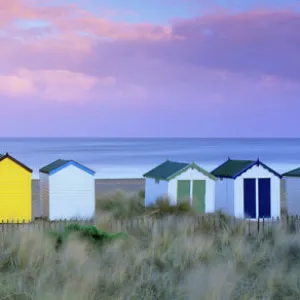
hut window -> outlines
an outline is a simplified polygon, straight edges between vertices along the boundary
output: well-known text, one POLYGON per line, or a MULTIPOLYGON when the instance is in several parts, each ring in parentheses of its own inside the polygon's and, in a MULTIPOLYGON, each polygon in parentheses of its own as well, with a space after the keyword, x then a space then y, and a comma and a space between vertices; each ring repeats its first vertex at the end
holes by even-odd
POLYGON ((159 179, 155 179, 155 183, 158 184, 159 183, 159 179))

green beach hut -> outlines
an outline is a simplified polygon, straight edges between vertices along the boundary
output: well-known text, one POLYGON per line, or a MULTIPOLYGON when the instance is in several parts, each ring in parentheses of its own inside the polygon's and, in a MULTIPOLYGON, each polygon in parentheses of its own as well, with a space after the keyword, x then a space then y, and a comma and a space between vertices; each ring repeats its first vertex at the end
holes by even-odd
POLYGON ((215 183, 217 179, 207 171, 200 167, 195 162, 189 163, 178 162, 167 160, 165 161, 143 175, 145 179, 145 207, 155 203, 158 198, 163 197, 167 197, 169 200, 171 205, 175 205, 180 202, 189 201, 196 212, 200 213, 215 212, 215 183))

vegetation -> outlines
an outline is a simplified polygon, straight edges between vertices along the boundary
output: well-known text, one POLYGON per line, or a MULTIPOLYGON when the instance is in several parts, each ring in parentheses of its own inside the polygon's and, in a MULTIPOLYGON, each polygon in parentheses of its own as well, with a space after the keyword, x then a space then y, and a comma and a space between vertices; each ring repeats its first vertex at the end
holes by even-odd
POLYGON ((157 199, 156 203, 149 207, 145 208, 144 203, 144 192, 143 190, 136 194, 127 195, 121 192, 118 192, 114 195, 107 195, 97 199, 96 209, 99 213, 108 212, 115 218, 120 219, 127 219, 138 216, 151 214, 160 215, 171 214, 192 213, 192 210, 188 202, 181 203, 177 205, 170 205, 170 204, 167 198, 161 198, 157 199))
MULTIPOLYGON (((156 225, 149 230, 140 222, 134 230, 129 230, 127 238, 120 238, 111 233, 109 242, 96 242, 103 233, 99 228, 74 225, 65 228, 65 237, 60 247, 55 251, 57 237, 38 231, 27 232, 15 231, 0 237, 0 299, 13 300, 70 300, 126 299, 167 300, 205 300, 300 299, 300 235, 296 226, 287 231, 276 227, 264 234, 246 235, 242 224, 231 225, 226 216, 218 214, 222 226, 212 234, 211 228, 216 224, 208 221, 197 226, 191 226, 192 215, 190 211, 172 214, 167 210, 167 214, 161 214, 160 219, 154 218, 154 224, 163 224, 159 231, 156 225)), ((110 209, 114 212, 109 218, 119 215, 126 219, 126 214, 119 211, 121 206, 129 216, 137 215, 138 209, 134 214, 129 210, 140 206, 129 202, 129 198, 123 199, 119 196, 114 197, 115 203, 108 208, 109 200, 104 206, 108 215, 110 209)), ((165 201, 149 211, 141 210, 142 214, 153 212, 159 207, 162 212, 166 206, 165 201)), ((139 197, 131 198, 138 201, 139 197)))
POLYGON ((99 229, 97 227, 93 226, 84 226, 74 223, 66 225, 63 231, 54 230, 56 231, 50 231, 51 234, 56 238, 56 242, 55 247, 57 249, 61 246, 68 240, 69 236, 73 233, 77 233, 78 235, 81 239, 85 239, 90 242, 97 245, 103 245, 104 242, 109 242, 121 237, 127 237, 127 234, 122 232, 116 233, 109 233, 99 229))
POLYGON ((121 192, 117 192, 114 196, 109 194, 97 199, 96 204, 96 211, 100 214, 104 212, 108 212, 115 218, 119 219, 126 218, 130 218, 147 213, 147 209, 145 209, 144 204, 144 199, 142 193, 138 194, 130 194, 128 195, 121 192))

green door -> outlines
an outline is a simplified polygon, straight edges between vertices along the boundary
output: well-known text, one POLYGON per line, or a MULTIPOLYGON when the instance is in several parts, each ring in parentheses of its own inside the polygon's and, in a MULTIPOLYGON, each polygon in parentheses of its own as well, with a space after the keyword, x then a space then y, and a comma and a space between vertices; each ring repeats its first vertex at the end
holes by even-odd
POLYGON ((190 196, 190 180, 178 180, 177 183, 177 203, 188 202, 189 202, 190 196))
POLYGON ((205 213, 205 195, 206 181, 204 180, 194 180, 193 183, 193 196, 192 205, 194 210, 198 213, 205 213))

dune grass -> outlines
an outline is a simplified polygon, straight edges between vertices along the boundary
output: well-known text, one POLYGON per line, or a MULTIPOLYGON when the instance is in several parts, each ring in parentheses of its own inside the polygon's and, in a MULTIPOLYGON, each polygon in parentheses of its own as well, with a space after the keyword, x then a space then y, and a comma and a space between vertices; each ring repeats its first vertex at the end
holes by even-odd
POLYGON ((137 193, 127 194, 122 192, 118 192, 114 194, 103 195, 96 200, 96 211, 100 214, 104 212, 109 212, 114 218, 121 219, 129 219, 137 216, 153 214, 157 216, 169 214, 192 213, 192 210, 188 202, 181 203, 173 206, 169 204, 168 198, 161 198, 157 199, 156 203, 149 207, 145 208, 144 203, 144 192, 143 190, 137 193))
MULTIPOLYGON (((168 300, 237 300, 268 299, 272 300, 291 299, 300 299, 300 233, 291 233, 275 228, 266 234, 246 236, 242 227, 232 230, 223 215, 224 226, 212 235, 208 224, 192 228, 190 211, 179 215, 170 213, 161 214, 159 220, 154 217, 154 223, 163 224, 163 228, 154 225, 149 231, 141 224, 131 231, 126 239, 116 239, 107 243, 95 244, 75 233, 70 233, 62 246, 56 251, 55 246, 55 238, 44 232, 16 232, 0 237, 0 299, 13 300, 71 300, 117 300, 125 299, 168 300), (180 226, 175 226, 180 219, 180 226)), ((131 198, 123 199, 116 197, 113 205, 107 201, 104 206, 110 218, 134 216, 146 212, 135 204, 129 203, 131 198), (124 202, 117 204, 118 200, 124 202)), ((102 227, 106 221, 102 221, 102 227)), ((138 196, 135 200, 140 201, 138 196)))
MULTIPOLYGON (((247 237, 238 232, 232 233, 225 229, 214 235, 207 234, 201 230, 187 231, 184 225, 175 229, 169 217, 165 221, 165 230, 161 232, 154 229, 146 235, 139 229, 127 239, 120 239, 98 246, 75 235, 71 235, 59 251, 55 251, 54 240, 50 236, 40 232, 21 233, 16 232, 2 238, 0 248, 1 257, 0 264, 0 299, 79 299, 196 299, 223 299, 300 299, 300 234, 287 234, 282 231, 275 231, 267 235, 247 237)), ((186 219, 186 228, 190 225, 186 219)))

